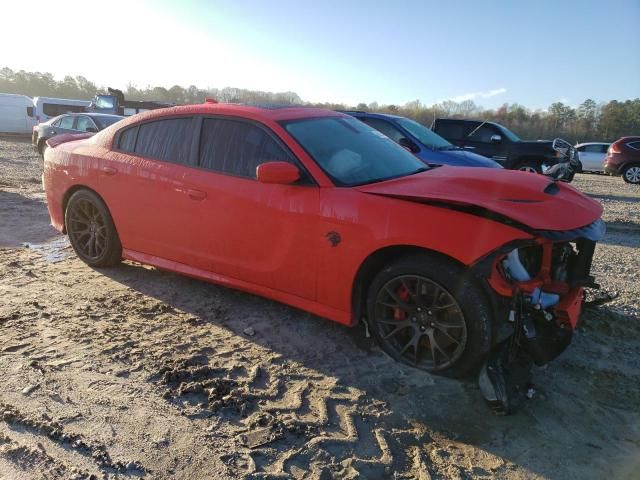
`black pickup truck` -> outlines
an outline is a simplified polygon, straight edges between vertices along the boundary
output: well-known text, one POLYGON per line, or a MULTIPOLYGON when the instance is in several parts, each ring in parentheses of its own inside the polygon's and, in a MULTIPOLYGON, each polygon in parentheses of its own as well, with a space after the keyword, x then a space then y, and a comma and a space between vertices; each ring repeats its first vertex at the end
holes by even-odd
POLYGON ((170 107, 175 105, 170 103, 153 101, 136 101, 126 100, 122 91, 117 89, 108 88, 108 94, 96 94, 91 101, 90 105, 84 109, 88 112, 110 114, 124 116, 130 116, 144 111, 170 107))
POLYGON ((554 144, 560 140, 550 141, 545 140, 531 141, 522 140, 507 128, 497 123, 484 121, 439 118, 434 120, 432 130, 455 145, 492 159, 499 163, 506 168, 540 173, 559 162, 564 157, 563 153, 554 148, 554 144))

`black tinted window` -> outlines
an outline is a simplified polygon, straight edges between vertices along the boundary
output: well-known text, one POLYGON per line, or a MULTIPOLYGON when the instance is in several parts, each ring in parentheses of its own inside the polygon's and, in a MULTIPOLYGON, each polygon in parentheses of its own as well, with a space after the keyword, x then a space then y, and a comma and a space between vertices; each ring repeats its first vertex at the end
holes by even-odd
POLYGON ((135 148, 135 144, 138 130, 138 126, 124 130, 120 135, 118 142, 118 148, 123 151, 128 152, 134 152, 135 148))
POLYGON ((436 133, 445 138, 449 140, 461 140, 464 136, 465 126, 461 124, 445 123, 438 123, 436 127, 436 133))
POLYGON ((73 105, 53 104, 45 103, 42 105, 43 113, 50 117, 54 117, 62 114, 67 113, 83 112, 86 108, 83 106, 73 105))
POLYGON ((174 118, 172 119, 160 120, 147 123, 140 125, 135 144, 134 152, 139 155, 156 159, 178 163, 188 164, 189 160, 192 138, 192 118, 174 118))
POLYGON ((246 122, 223 119, 204 119, 203 122, 200 143, 200 166, 216 171, 244 177, 255 178, 257 165, 269 161, 282 161, 293 162, 285 150, 261 128, 246 122))

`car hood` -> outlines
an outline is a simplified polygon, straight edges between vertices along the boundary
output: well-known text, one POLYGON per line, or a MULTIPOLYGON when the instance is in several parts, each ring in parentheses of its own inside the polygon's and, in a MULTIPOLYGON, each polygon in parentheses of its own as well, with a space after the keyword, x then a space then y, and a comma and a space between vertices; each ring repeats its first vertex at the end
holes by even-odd
POLYGON ((603 209, 601 204, 581 193, 566 183, 555 182, 542 175, 509 170, 443 166, 414 175, 372 184, 355 187, 364 193, 391 197, 409 201, 445 206, 460 207, 463 211, 488 217, 509 219, 534 230, 545 230, 558 231, 578 229, 592 223, 600 218, 603 209), (494 215, 486 215, 489 211, 494 215))

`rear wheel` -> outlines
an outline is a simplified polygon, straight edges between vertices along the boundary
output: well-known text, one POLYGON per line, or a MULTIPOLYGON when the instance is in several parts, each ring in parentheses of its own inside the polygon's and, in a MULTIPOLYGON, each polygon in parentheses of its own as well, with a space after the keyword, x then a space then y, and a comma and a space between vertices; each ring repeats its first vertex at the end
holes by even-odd
POLYGON ((122 250, 121 244, 110 214, 105 204, 94 192, 87 190, 79 190, 72 195, 67 205, 65 213, 65 226, 71 244, 78 257, 90 266, 99 267, 112 266, 120 262, 122 250))
POLYGON ((542 173, 542 169, 540 163, 533 161, 526 161, 519 163, 516 168, 517 170, 526 172, 535 173, 542 173))
POLYGON ((402 258, 383 269, 374 279, 368 293, 368 318, 373 334, 384 350, 395 359, 407 364, 432 373, 453 377, 460 377, 479 366, 490 347, 492 335, 492 323, 487 302, 479 288, 463 268, 445 259, 428 255, 420 255, 402 258))
POLYGON ((625 168, 622 174, 624 181, 631 184, 640 184, 640 165, 631 165, 625 168))

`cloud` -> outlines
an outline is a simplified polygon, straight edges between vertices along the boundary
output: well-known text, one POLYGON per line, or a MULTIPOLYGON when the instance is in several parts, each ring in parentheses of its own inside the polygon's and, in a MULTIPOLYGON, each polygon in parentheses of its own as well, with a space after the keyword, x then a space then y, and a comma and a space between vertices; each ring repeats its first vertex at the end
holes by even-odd
POLYGON ((462 102, 468 100, 473 100, 481 98, 488 98, 503 94, 507 92, 507 89, 503 87, 491 90, 482 92, 473 92, 467 93, 454 97, 445 100, 457 102, 462 102))

